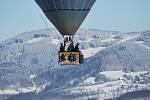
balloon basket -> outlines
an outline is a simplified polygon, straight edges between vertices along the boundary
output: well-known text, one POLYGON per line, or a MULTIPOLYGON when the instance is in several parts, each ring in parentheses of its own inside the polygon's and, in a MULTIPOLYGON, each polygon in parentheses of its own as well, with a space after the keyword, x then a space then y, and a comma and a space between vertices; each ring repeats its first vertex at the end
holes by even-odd
POLYGON ((59 59, 58 64, 67 65, 76 65, 84 63, 84 59, 83 55, 81 51, 72 52, 66 51, 62 51, 64 52, 58 52, 58 55, 59 59))

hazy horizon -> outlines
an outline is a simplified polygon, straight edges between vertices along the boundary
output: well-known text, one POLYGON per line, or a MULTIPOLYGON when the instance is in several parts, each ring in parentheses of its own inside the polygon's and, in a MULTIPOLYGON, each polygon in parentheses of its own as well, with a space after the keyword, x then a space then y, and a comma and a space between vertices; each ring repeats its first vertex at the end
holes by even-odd
MULTIPOLYGON (((82 25, 81 24, 81 28, 90 29, 110 30, 114 31, 129 32, 142 31, 146 30, 150 30, 150 19, 149 21, 150 15, 150 8, 149 3, 150 5, 150 0, 122 0, 97 0, 89 14, 82 25)), ((0 10, 1 14, 0 19, 0 32, 1 36, 0 37, 0 41, 7 39, 13 36, 23 32, 41 29, 51 28, 55 27, 50 23, 42 12, 38 7, 34 1, 35 0, 14 0, 12 1, 8 0, 2 1, 0 1, 0 10), (42 15, 42 18, 41 18, 41 14, 42 15), (43 20, 43 19, 44 17, 44 22, 43 20)))

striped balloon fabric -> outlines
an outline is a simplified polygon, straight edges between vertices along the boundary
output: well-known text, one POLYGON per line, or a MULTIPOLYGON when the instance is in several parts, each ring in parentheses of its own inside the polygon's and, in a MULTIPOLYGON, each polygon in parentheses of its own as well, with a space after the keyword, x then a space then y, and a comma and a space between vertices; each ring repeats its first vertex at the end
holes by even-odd
POLYGON ((43 11, 47 17, 59 31, 62 35, 74 35, 80 26, 81 25, 88 14, 96 0, 35 0, 35 1, 43 11))

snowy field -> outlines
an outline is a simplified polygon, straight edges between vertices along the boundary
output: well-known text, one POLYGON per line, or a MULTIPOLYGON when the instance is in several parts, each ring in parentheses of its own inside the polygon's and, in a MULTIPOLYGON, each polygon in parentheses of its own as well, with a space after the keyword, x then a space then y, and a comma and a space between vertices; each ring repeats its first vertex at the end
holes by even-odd
POLYGON ((91 29, 82 29, 78 31, 74 38, 75 43, 79 42, 80 46, 80 50, 83 52, 85 60, 84 64, 78 65, 59 65, 57 61, 58 61, 58 52, 60 44, 63 40, 62 36, 54 29, 44 29, 46 30, 41 30, 23 33, 19 35, 4 41, 0 45, 0 68, 1 66, 0 75, 0 99, 17 100, 27 100, 26 97, 30 97, 30 100, 47 100, 51 99, 58 100, 63 100, 62 97, 66 100, 67 97, 70 100, 86 100, 90 98, 103 99, 115 98, 125 93, 141 90, 149 90, 150 88, 150 31, 137 32, 123 33, 116 31, 93 30, 91 29))

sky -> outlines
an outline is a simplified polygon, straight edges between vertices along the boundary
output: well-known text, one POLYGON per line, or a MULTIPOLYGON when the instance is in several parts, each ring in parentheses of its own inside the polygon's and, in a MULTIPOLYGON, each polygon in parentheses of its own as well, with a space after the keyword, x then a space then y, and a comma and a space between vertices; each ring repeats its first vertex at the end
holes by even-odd
MULTIPOLYGON (((81 28, 90 28, 106 30, 111 30, 124 32, 141 31, 146 30, 150 30, 150 0, 97 0, 94 5, 92 9, 84 22, 81 26, 81 28)), ((54 27, 47 19, 42 12, 38 7, 34 1, 35 0, 0 0, 0 41, 7 39, 21 33, 34 30, 49 28, 54 27)))

